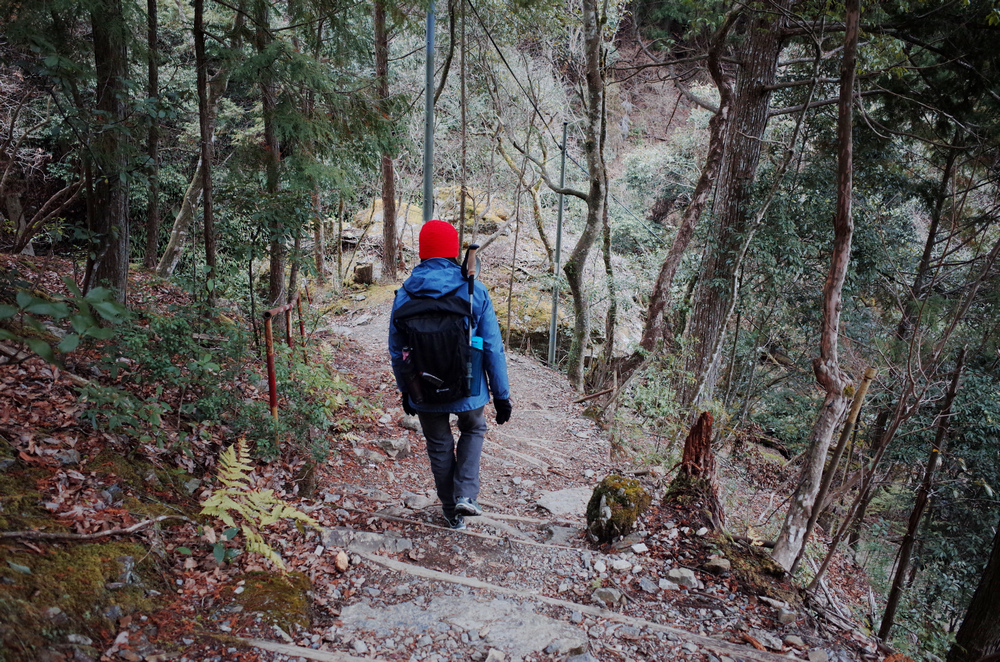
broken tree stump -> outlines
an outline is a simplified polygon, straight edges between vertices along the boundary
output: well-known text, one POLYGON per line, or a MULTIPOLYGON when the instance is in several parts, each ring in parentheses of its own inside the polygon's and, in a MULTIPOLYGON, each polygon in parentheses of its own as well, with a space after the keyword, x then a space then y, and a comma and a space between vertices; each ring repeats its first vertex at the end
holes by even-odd
POLYGON ((725 523, 725 515, 718 497, 718 490, 715 480, 715 460, 711 447, 713 418, 710 412, 704 411, 689 432, 684 445, 682 459, 678 467, 678 472, 667 490, 664 501, 701 508, 715 530, 721 530, 725 523))

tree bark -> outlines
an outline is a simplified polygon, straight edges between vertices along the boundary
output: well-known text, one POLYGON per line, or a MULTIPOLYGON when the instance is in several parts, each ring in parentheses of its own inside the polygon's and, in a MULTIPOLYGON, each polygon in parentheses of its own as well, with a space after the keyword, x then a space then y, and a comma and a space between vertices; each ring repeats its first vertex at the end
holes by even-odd
POLYGON ((931 264, 934 248, 938 241, 938 235, 944 204, 949 196, 948 185, 954 173, 954 167, 960 151, 956 149, 948 149, 940 183, 935 192, 934 204, 923 250, 908 298, 903 306, 903 313, 896 330, 896 337, 901 340, 906 340, 912 332, 920 303, 926 294, 927 282, 931 269, 931 264))
POLYGON ((210 102, 210 93, 208 87, 208 65, 205 50, 205 35, 203 21, 204 0, 194 0, 194 34, 200 137, 200 152, 202 183, 203 226, 207 271, 207 299, 209 307, 214 307, 217 275, 216 262, 216 239, 215 235, 212 190, 212 132, 210 102))
POLYGON ((326 282, 326 270, 325 259, 326 255, 325 236, 325 228, 321 201, 321 197, 318 185, 314 183, 313 194, 313 201, 315 214, 314 237, 314 258, 317 274, 317 278, 321 284, 326 282))
POLYGON ((678 391, 682 406, 691 406, 711 396, 723 336, 734 305, 736 276, 754 229, 748 214, 748 207, 759 162, 771 95, 770 87, 775 81, 778 58, 783 42, 782 30, 793 0, 776 0, 772 9, 758 14, 752 21, 738 54, 742 67, 737 76, 730 116, 725 135, 725 152, 719 175, 715 205, 717 211, 713 237, 709 242, 694 295, 690 320, 684 333, 685 345, 692 350, 685 360, 684 370, 694 376, 694 381, 678 384, 678 391))
POLYGON ((578 391, 583 390, 585 356, 590 334, 589 304, 585 280, 586 263, 591 249, 601 230, 604 207, 606 203, 607 181, 601 146, 601 139, 604 101, 603 36, 605 17, 600 14, 597 0, 583 0, 583 13, 586 95, 586 120, 583 127, 585 152, 589 177, 589 189, 586 197, 587 213, 584 228, 577 243, 563 267, 572 296, 574 307, 574 325, 572 341, 567 360, 567 372, 571 387, 578 391))
POLYGON ((196 208, 200 203, 203 185, 202 168, 202 161, 200 157, 197 166, 183 197, 180 209, 173 222, 170 236, 166 247, 155 270, 156 275, 162 278, 169 278, 174 272, 180 260, 191 226, 196 208))
MULTIPOLYGON (((396 222, 395 179, 392 155, 384 151, 381 156, 383 217, 383 240, 382 277, 385 282, 394 282, 397 278, 398 255, 396 222)), ((386 24, 386 12, 384 0, 375 0, 374 5, 374 30, 376 93, 382 108, 382 113, 387 113, 386 103, 389 97, 388 68, 388 56, 389 52, 388 35, 386 24)))
POLYGON ((718 497, 718 490, 715 479, 715 461, 711 446, 713 418, 710 412, 704 410, 690 430, 684 444, 682 458, 677 475, 668 489, 666 498, 676 497, 682 495, 693 495, 700 499, 702 508, 710 514, 713 526, 717 530, 721 530, 725 523, 724 512, 718 497))
MULTIPOLYGON (((144 267, 149 270, 154 269, 157 263, 157 251, 160 223, 159 190, 158 176, 159 172, 159 127, 158 118, 151 117, 147 140, 147 153, 149 161, 149 183, 146 226, 146 243, 144 255, 144 267)), ((158 19, 157 0, 147 0, 147 67, 148 73, 147 96, 151 99, 159 99, 158 73, 158 19)))
MULTIPOLYGON (((199 157, 198 163, 183 197, 180 209, 174 219, 169 240, 155 271, 160 278, 169 278, 174 272, 181 258, 195 212, 201 200, 204 181, 203 172, 203 160, 199 157)), ((214 134, 214 117, 218 102, 228 87, 229 70, 223 67, 210 79, 208 86, 210 97, 210 130, 214 134)), ((234 33, 241 28, 242 19, 238 17, 234 22, 234 33)))
POLYGON ((716 33, 708 54, 708 69, 721 97, 718 110, 709 121, 709 145, 706 159, 693 193, 691 201, 685 210, 670 248, 662 264, 650 298, 640 345, 644 350, 651 351, 664 332, 663 313, 669 302, 674 277, 692 237, 696 226, 716 180, 725 150, 725 137, 733 96, 732 87, 722 70, 721 61, 726 37, 736 17, 737 12, 731 12, 716 33))
POLYGON ((888 597, 878 636, 884 642, 888 641, 899 601, 902 596, 903 586, 919 524, 929 500, 935 473, 943 453, 950 422, 952 404, 956 395, 965 359, 965 349, 959 353, 954 374, 938 418, 938 427, 922 481, 917 493, 908 523, 907 530, 900 547, 896 571, 888 597))
POLYGON ((843 285, 849 264, 854 224, 851 207, 853 176, 853 99, 860 12, 860 0, 846 0, 846 27, 842 65, 838 127, 838 188, 837 207, 834 223, 834 244, 830 269, 825 280, 820 356, 812 362, 817 381, 827 393, 809 439, 809 456, 772 554, 775 561, 787 570, 791 569, 804 543, 808 524, 820 486, 827 454, 834 430, 844 414, 848 400, 844 390, 849 384, 847 376, 841 371, 838 354, 838 338, 843 285))
MULTIPOLYGON (((273 197, 279 190, 279 170, 280 148, 275 125, 276 94, 272 71, 266 63, 260 70, 260 83, 264 129, 264 143, 266 170, 266 192, 269 197, 273 197)), ((269 245, 269 279, 268 306, 273 307, 285 303, 285 277, 287 249, 285 245, 284 229, 276 219, 271 221, 269 245)), ((255 19, 257 27, 255 34, 255 44, 258 54, 263 54, 270 42, 269 21, 269 6, 265 0, 257 0, 255 7, 255 19)), ((279 326, 284 323, 279 318, 279 326)))
POLYGON ((868 368, 855 394, 850 412, 842 430, 839 442, 829 463, 828 468, 824 471, 821 484, 815 497, 803 540, 791 569, 792 574, 796 570, 803 555, 805 547, 819 517, 828 504, 827 497, 833 479, 837 471, 841 459, 855 425, 870 383, 874 378, 877 371, 873 368, 868 368))
POLYGON ((975 662, 983 656, 1000 653, 1000 618, 996 618, 1000 611, 1000 524, 994 537, 992 551, 978 586, 969 605, 964 619, 947 658, 947 662, 975 662))
POLYGON ((96 178, 94 204, 91 227, 102 243, 95 256, 89 259, 84 289, 88 290, 99 285, 107 285, 113 288, 118 301, 124 303, 126 299, 129 262, 129 248, 128 187, 124 180, 128 172, 126 122, 127 36, 122 0, 100 0, 92 5, 91 14, 96 73, 96 110, 106 128, 98 133, 94 140, 94 152, 98 174, 96 178))

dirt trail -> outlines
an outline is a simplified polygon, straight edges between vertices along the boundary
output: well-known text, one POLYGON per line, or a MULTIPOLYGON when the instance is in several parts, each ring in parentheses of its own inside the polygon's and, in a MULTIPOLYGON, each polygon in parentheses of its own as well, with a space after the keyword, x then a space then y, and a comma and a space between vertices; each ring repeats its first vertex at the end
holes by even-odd
MULTIPOLYGON (((317 477, 323 520, 337 523, 326 528, 316 554, 328 549, 347 548, 351 565, 340 575, 312 573, 314 605, 326 612, 307 629, 291 633, 278 629, 253 645, 277 659, 438 661, 451 660, 603 660, 788 660, 784 656, 743 645, 742 633, 769 636, 752 628, 761 621, 726 582, 700 572, 687 590, 667 579, 697 561, 684 552, 676 559, 662 550, 700 533, 670 521, 638 533, 611 550, 597 551, 584 537, 584 509, 594 484, 612 469, 607 438, 573 401, 563 376, 522 355, 507 355, 514 411, 511 422, 499 428, 491 419, 482 465, 481 517, 468 519, 467 532, 445 529, 420 434, 404 427, 385 348, 389 303, 366 301, 336 317, 328 329, 340 369, 363 387, 366 405, 381 404, 385 413, 375 428, 353 436, 353 449, 344 449, 317 477)), ((770 637, 771 650, 790 650, 802 659, 818 660, 805 632, 800 648, 786 648, 779 638, 770 637)))

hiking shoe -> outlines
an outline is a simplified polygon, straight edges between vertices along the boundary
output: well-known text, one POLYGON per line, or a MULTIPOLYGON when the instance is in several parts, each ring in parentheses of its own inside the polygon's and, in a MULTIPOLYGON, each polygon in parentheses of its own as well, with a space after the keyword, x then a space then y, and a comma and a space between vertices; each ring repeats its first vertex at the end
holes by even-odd
POLYGON ((470 516, 480 516, 484 513, 476 500, 465 497, 458 497, 456 501, 455 509, 457 513, 470 516))
POLYGON ((450 516, 447 515, 445 516, 450 528, 454 530, 465 530, 467 527, 464 516, 456 513, 450 516))

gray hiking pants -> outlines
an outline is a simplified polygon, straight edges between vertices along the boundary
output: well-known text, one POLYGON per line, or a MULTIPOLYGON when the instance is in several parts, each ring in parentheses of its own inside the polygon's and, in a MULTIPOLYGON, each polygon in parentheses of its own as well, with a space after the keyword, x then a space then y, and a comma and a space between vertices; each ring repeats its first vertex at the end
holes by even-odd
POLYGON ((484 407, 456 413, 460 435, 456 444, 450 424, 451 413, 417 412, 426 441, 428 454, 437 492, 445 513, 449 517, 454 514, 455 500, 460 497, 474 499, 478 497, 480 486, 479 474, 481 453, 487 425, 484 414, 484 407))

